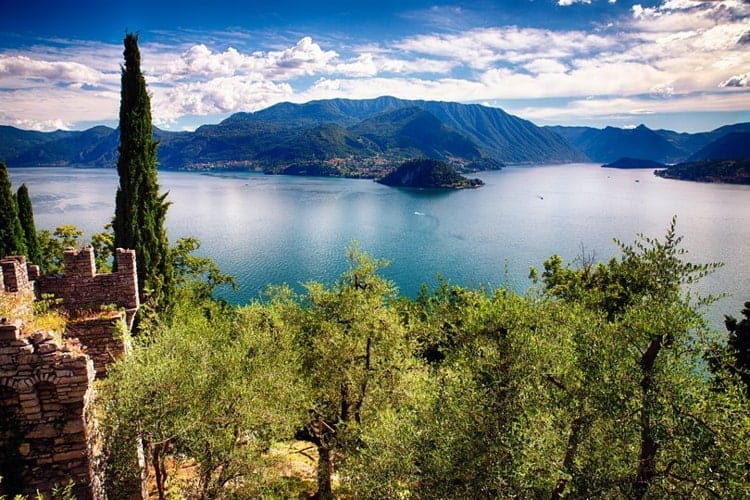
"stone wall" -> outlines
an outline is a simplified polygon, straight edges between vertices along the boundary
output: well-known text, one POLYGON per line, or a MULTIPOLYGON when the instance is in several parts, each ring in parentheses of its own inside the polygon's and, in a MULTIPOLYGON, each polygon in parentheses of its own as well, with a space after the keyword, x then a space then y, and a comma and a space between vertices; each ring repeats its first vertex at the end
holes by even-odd
POLYGON ((127 340, 128 333, 126 316, 125 312, 115 312, 111 313, 103 313, 95 317, 72 320, 67 323, 65 333, 65 338, 76 338, 85 347, 85 351, 93 360, 97 379, 106 377, 108 365, 128 352, 130 346, 127 340))
POLYGON ((71 478, 75 483, 75 493, 77 499, 102 498, 101 478, 92 470, 91 420, 87 414, 88 403, 94 396, 93 383, 95 372, 92 360, 82 352, 78 343, 72 340, 60 341, 44 331, 23 336, 20 321, 3 320, 0 324, 0 473, 5 479, 0 485, 0 494, 34 494, 38 491, 47 492, 56 484, 65 485, 71 478))
POLYGON ((92 247, 88 247, 78 252, 71 249, 64 253, 65 274, 40 276, 38 267, 26 263, 24 257, 13 256, 0 259, 0 293, 11 305, 11 315, 31 312, 35 294, 51 294, 60 299, 69 317, 64 334, 57 339, 52 334, 41 332, 24 332, 21 321, 0 318, 0 477, 0 495, 47 493, 56 485, 65 485, 71 478, 75 483, 75 494, 78 499, 104 499, 102 445, 90 404, 95 397, 93 383, 94 377, 104 377, 111 362, 127 352, 129 333, 134 315, 139 306, 135 254, 132 250, 116 249, 117 273, 97 274, 92 247))
POLYGON ((139 307, 139 300, 136 269, 135 251, 116 248, 115 257, 117 272, 97 274, 93 248, 88 246, 79 251, 70 248, 64 252, 64 274, 56 274, 41 276, 37 281, 38 293, 42 295, 51 294, 62 300, 64 308, 73 314, 89 311, 98 311, 102 305, 112 305, 133 311, 139 307))

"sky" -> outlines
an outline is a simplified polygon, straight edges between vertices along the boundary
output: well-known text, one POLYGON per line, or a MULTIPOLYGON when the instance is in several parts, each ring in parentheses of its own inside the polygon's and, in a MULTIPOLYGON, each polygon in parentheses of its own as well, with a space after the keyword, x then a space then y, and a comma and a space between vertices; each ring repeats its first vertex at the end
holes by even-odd
POLYGON ((223 1, 0 0, 0 124, 35 130, 84 129, 97 125, 117 126, 124 33, 138 32, 143 68, 150 93, 154 125, 167 130, 192 130, 203 124, 216 123, 236 112, 253 112, 283 101, 298 102, 331 98, 365 99, 389 94, 400 98, 476 103, 496 107, 541 125, 564 125, 633 127, 639 125, 685 132, 708 131, 727 124, 750 121, 750 0, 539 0, 448 2, 411 0, 366 2, 330 0, 324 2, 275 0, 223 1))

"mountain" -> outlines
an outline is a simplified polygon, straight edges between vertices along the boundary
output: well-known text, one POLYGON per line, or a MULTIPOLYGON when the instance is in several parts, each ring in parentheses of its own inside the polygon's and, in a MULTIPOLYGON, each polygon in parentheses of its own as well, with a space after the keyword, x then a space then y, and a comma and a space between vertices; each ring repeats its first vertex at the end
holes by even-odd
POLYGON ((606 163, 610 163, 623 157, 640 158, 665 163, 670 163, 688 156, 689 152, 675 145, 656 132, 643 125, 631 129, 625 129, 613 127, 607 127, 603 129, 597 129, 582 127, 576 127, 571 130, 560 130, 564 127, 550 127, 550 129, 557 132, 586 154, 592 161, 606 163))
POLYGON ((26 152, 40 147, 46 143, 76 134, 76 132, 68 132, 62 131, 48 132, 29 131, 20 129, 10 126, 4 126, 0 125, 0 160, 8 160, 16 157, 26 152))
POLYGON ((454 168, 445 162, 431 159, 416 159, 405 162, 394 171, 377 181, 385 185, 401 187, 426 188, 449 188, 454 189, 482 187, 483 183, 480 179, 468 179, 456 172, 454 168))
POLYGON ((728 134, 742 132, 750 132, 750 122, 741 123, 723 126, 712 131, 692 134, 675 132, 666 130, 659 130, 656 132, 680 148, 694 153, 706 146, 710 143, 728 134))
POLYGON ((746 159, 750 158, 750 132, 732 132, 719 138, 708 144, 690 156, 689 161, 714 160, 739 159, 746 159))
POLYGON ((387 111, 367 119, 348 129, 353 133, 373 143, 386 155, 407 158, 413 158, 422 155, 430 158, 447 160, 458 158, 466 159, 470 164, 488 168, 497 168, 501 166, 500 162, 494 161, 478 147, 476 143, 439 120, 435 115, 421 108, 414 106, 387 111))
MULTIPOLYGON (((500 168, 504 162, 542 163, 584 161, 586 157, 557 134, 495 108, 446 102, 404 100, 386 96, 366 100, 335 99, 315 101, 301 104, 281 103, 253 113, 236 113, 218 124, 202 126, 193 132, 166 132, 155 129, 154 134, 159 141, 159 167, 168 169, 247 168, 274 173, 295 173, 376 177, 394 168, 404 160, 421 157, 445 160, 461 170, 500 168)), ((38 133, 6 127, 0 130, 0 157, 11 166, 56 165, 112 167, 117 159, 118 131, 105 127, 97 127, 81 132, 38 133)))
POLYGON ((652 130, 642 124, 634 129, 626 129, 611 127, 604 128, 553 126, 545 127, 566 139, 569 143, 583 152, 594 162, 610 163, 622 157, 640 158, 663 163, 675 163, 688 160, 691 156, 707 145, 731 133, 750 132, 750 123, 741 123, 721 127, 709 132, 697 133, 680 133, 668 130, 652 130))
POLYGON ((463 104, 438 101, 406 100, 386 96, 378 98, 360 100, 336 99, 316 101, 301 104, 281 103, 254 113, 238 113, 225 120, 222 124, 236 124, 244 122, 262 122, 280 124, 296 123, 309 126, 331 121, 347 128, 378 115, 406 108, 420 108, 432 114, 444 124, 470 140, 488 156, 499 162, 528 163, 586 161, 584 156, 554 132, 539 127, 528 121, 509 114, 500 109, 474 104, 463 104))

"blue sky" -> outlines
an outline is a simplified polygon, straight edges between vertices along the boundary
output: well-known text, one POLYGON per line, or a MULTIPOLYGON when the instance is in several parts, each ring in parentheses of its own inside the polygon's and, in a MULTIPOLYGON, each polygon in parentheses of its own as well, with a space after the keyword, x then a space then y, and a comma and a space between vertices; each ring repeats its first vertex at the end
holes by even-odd
POLYGON ((354 2, 216 1, 145 2, 0 0, 0 124, 40 130, 81 129, 100 124, 115 126, 119 105, 119 66, 122 60, 122 39, 126 30, 139 32, 143 67, 152 97, 154 124, 170 130, 192 129, 204 123, 215 123, 237 111, 254 111, 282 101, 300 102, 334 97, 363 98, 390 95, 404 98, 444 100, 496 106, 541 125, 550 124, 629 127, 644 123, 650 127, 695 132, 750 119, 750 0, 699 1, 541 0, 449 2, 403 1, 354 2))

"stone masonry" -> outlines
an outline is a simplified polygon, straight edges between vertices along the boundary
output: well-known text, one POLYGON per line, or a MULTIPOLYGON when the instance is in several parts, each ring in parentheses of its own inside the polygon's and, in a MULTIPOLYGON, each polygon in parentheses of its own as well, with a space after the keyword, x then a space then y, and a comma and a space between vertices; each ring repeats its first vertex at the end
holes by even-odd
POLYGON ((88 402, 93 398, 93 381, 95 373, 92 360, 72 341, 61 343, 45 332, 36 332, 30 335, 23 335, 21 321, 9 322, 0 323, 0 451, 0 473, 3 477, 0 493, 33 495, 38 491, 44 492, 56 485, 65 485, 70 479, 74 480, 76 498, 100 498, 101 480, 94 474, 89 446, 88 402))
POLYGON ((17 315, 33 306, 34 290, 41 296, 52 295, 60 300, 69 317, 64 334, 58 338, 44 331, 28 332, 20 320, 0 318, 0 477, 0 495, 47 493, 55 486, 74 480, 76 499, 104 499, 99 440, 96 421, 91 414, 90 404, 95 397, 93 380, 106 375, 107 365, 128 351, 126 337, 139 304, 134 251, 120 249, 116 250, 117 273, 97 274, 92 247, 88 247, 78 252, 70 248, 64 255, 65 274, 39 276, 39 267, 27 264, 21 255, 0 259, 0 292, 15 306, 17 315))
POLYGON ((38 293, 42 296, 49 294, 61 299, 66 310, 73 316, 88 312, 98 312, 102 305, 111 305, 126 310, 130 328, 134 312, 139 306, 139 300, 136 269, 135 250, 116 249, 115 256, 117 271, 113 273, 97 274, 93 248, 88 246, 79 251, 69 249, 65 251, 63 262, 65 273, 41 276, 37 280, 38 293))

